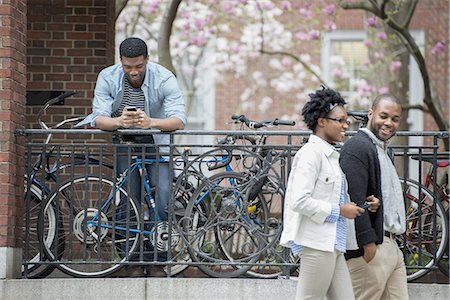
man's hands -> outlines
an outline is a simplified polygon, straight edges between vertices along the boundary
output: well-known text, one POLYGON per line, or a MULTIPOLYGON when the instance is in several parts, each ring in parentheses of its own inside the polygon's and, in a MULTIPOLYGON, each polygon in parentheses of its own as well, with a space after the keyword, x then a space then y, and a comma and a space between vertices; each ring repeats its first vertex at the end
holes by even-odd
POLYGON ((361 215, 364 213, 364 209, 360 207, 357 206, 354 202, 350 202, 350 203, 345 204, 342 206, 340 206, 340 215, 341 215, 346 218, 351 219, 353 219, 361 215))
POLYGON ((366 200, 367 203, 371 205, 370 206, 368 209, 368 211, 372 212, 376 212, 378 209, 380 205, 380 200, 373 195, 371 195, 367 197, 366 200))
POLYGON ((122 113, 120 122, 122 128, 131 128, 148 129, 154 127, 155 127, 152 121, 153 119, 147 116, 144 111, 138 109, 135 111, 130 111, 125 108, 122 113))

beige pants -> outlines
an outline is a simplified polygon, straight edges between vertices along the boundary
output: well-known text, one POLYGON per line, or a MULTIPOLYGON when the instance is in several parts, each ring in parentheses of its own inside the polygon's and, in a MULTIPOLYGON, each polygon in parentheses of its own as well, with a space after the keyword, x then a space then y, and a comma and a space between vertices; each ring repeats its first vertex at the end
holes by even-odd
POLYGON ((389 300, 393 299, 398 300, 408 299, 406 272, 403 256, 394 239, 385 237, 383 244, 377 246, 376 256, 368 263, 361 257, 350 259, 347 263, 352 281, 355 297, 357 300, 375 300, 382 299, 389 300))
POLYGON ((309 299, 320 300, 324 299, 335 300, 350 300, 354 299, 351 281, 345 259, 343 254, 335 250, 334 252, 327 252, 305 247, 300 254, 301 262, 297 288, 296 299, 309 299))

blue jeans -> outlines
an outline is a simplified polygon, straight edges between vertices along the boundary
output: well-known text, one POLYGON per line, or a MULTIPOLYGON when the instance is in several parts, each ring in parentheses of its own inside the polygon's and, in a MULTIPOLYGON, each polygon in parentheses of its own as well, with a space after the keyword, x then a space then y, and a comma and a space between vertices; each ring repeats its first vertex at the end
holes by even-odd
MULTIPOLYGON (((145 167, 151 189, 156 191, 153 195, 156 207, 156 212, 150 208, 149 220, 145 220, 144 230, 153 231, 157 211, 160 221, 168 221, 167 209, 169 200, 170 184, 169 162, 160 162, 156 154, 155 147, 135 147, 125 144, 117 146, 116 159, 117 177, 132 166, 128 164, 133 162, 131 157, 136 156, 139 158, 143 157, 143 150, 146 159, 158 160, 150 164, 145 164, 145 167)), ((143 180, 137 168, 131 175, 128 173, 129 177, 122 187, 128 191, 130 195, 139 204, 146 203, 141 192, 146 190, 142 186, 143 180)), ((144 260, 153 260, 153 245, 149 242, 144 242, 144 260)), ((157 252, 157 261, 165 261, 167 257, 167 252, 157 252)), ((118 209, 116 214, 122 215, 127 212, 123 211, 126 206, 121 203, 118 206, 123 209, 118 209)), ((139 257, 133 257, 130 261, 136 261, 139 257)), ((147 139, 142 143, 150 143, 147 139)))

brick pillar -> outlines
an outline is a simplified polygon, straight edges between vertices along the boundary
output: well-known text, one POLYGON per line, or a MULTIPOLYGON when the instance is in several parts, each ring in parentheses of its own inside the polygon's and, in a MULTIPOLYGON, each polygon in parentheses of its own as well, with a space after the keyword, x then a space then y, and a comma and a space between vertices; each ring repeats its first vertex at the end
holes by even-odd
POLYGON ((0 240, 0 278, 14 278, 20 275, 22 244, 22 232, 23 182, 24 158, 24 146, 18 142, 15 136, 15 129, 24 127, 25 121, 26 69, 26 0, 0 0, 0 113, 0 240))

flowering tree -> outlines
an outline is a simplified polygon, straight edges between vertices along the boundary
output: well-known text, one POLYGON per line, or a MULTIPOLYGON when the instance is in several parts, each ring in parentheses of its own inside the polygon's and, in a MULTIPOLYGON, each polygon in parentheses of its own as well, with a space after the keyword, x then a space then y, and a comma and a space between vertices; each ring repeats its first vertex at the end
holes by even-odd
MULTIPOLYGON (((399 82, 404 94, 402 98, 407 99, 405 79, 398 80, 402 74, 406 74, 409 54, 417 61, 423 79, 425 90, 424 105, 414 107, 430 112, 440 130, 448 130, 448 123, 442 111, 439 100, 432 92, 430 81, 422 54, 409 32, 408 27, 418 1, 373 0, 367 1, 337 1, 227 0, 129 0, 117 22, 117 31, 129 35, 139 34, 148 41, 150 50, 158 53, 159 62, 177 73, 185 88, 188 110, 197 95, 197 89, 202 83, 198 76, 211 68, 220 75, 228 74, 237 79, 246 78, 249 84, 242 90, 235 108, 236 112, 245 111, 254 106, 261 114, 270 109, 274 102, 272 95, 293 97, 298 100, 306 100, 307 86, 330 85, 340 90, 343 84, 350 84, 356 87, 350 98, 351 105, 360 109, 367 109, 370 99, 376 94, 392 91, 399 82), (361 63, 360 77, 350 79, 345 61, 340 57, 331 57, 333 82, 326 82, 319 66, 313 63, 319 61, 321 38, 323 34, 337 29, 336 20, 338 14, 346 14, 341 8, 367 11, 367 28, 373 32, 365 43, 369 53, 369 60, 361 63), (383 81, 369 76, 377 68, 388 74, 383 81), (389 40, 396 51, 382 50, 389 40), (390 37, 395 34, 396 40, 390 37)), ((437 55, 444 49, 444 41, 440 41, 430 50, 437 55)))
MULTIPOLYGON (((424 103, 427 108, 421 107, 419 108, 429 111, 434 118, 440 130, 448 131, 449 127, 448 121, 443 112, 440 101, 437 95, 432 92, 430 79, 423 55, 408 29, 411 20, 417 5, 418 0, 406 1, 407 2, 387 0, 377 1, 373 0, 369 1, 361 1, 353 2, 340 0, 339 3, 342 8, 350 10, 355 9, 363 10, 373 15, 369 20, 369 26, 376 27, 377 18, 382 21, 385 27, 394 32, 407 51, 416 61, 419 67, 421 73, 424 86, 424 103)), ((445 49, 444 43, 440 41, 430 50, 433 54, 437 54, 445 49)), ((401 61, 394 61, 390 66, 391 70, 394 70, 401 65, 401 61)), ((380 31, 379 38, 382 37, 380 31)))

